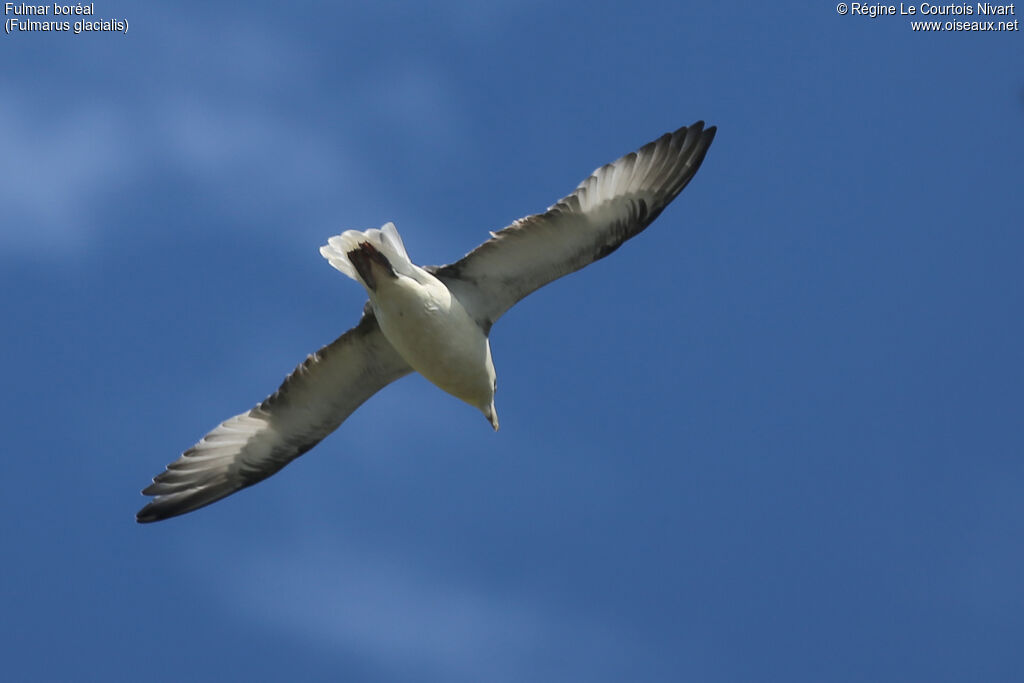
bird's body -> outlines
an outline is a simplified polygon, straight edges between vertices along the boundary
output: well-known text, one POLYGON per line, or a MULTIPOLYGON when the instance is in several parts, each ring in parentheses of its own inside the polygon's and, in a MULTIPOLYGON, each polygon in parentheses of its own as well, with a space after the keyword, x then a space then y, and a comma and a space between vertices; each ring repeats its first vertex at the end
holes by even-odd
POLYGON ((303 362, 270 397, 251 410, 223 422, 159 474, 143 492, 155 498, 136 515, 139 522, 151 522, 195 510, 265 478, 313 447, 379 389, 415 370, 444 391, 479 409, 497 431, 498 423, 494 402, 496 376, 488 338, 493 324, 512 305, 541 286, 605 256, 649 225, 695 175, 716 132, 700 122, 667 135, 597 170, 573 192, 543 213, 519 219, 452 265, 422 268, 413 264, 393 223, 365 231, 350 230, 330 239, 320 252, 330 264, 365 287, 370 299, 359 324, 303 362))
POLYGON ((366 287, 373 313, 383 334, 409 366, 444 391, 481 410, 497 431, 498 425, 493 399, 496 378, 487 335, 449 288, 435 276, 412 263, 393 224, 388 222, 380 230, 348 231, 331 239, 321 250, 322 255, 339 270, 366 287))
POLYGON ((410 366, 438 387, 475 407, 486 410, 493 400, 495 376, 488 337, 468 313, 460 301, 437 279, 430 276, 433 282, 428 285, 399 279, 380 288, 372 306, 383 333, 410 366))

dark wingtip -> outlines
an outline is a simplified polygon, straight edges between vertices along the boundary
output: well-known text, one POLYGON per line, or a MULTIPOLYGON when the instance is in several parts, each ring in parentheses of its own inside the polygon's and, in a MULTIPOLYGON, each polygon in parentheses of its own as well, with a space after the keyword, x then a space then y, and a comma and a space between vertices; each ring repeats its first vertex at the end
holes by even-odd
POLYGON ((167 500, 155 499, 143 507, 136 515, 136 521, 141 524, 161 521, 189 513, 215 502, 228 494, 200 496, 190 491, 190 495, 181 500, 167 500))
POLYGON ((717 132, 717 126, 709 126, 705 128, 705 120, 699 120, 688 126, 685 126, 676 131, 678 133, 692 130, 699 134, 702 138, 706 139, 709 144, 717 132))
POLYGON ((157 514, 153 509, 153 504, 151 503, 143 507, 136 515, 136 522, 142 524, 158 521, 165 518, 157 514))
POLYGON ((160 521, 189 513, 211 504, 248 485, 240 485, 202 486, 175 492, 158 495, 140 510, 136 515, 136 520, 139 524, 160 521))

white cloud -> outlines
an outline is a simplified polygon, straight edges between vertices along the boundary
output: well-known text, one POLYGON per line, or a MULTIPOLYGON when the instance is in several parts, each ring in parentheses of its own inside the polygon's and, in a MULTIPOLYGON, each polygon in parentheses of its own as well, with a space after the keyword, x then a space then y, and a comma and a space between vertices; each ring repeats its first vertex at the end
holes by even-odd
POLYGON ((268 203, 311 209, 309 197, 336 196, 339 189, 352 188, 353 176, 341 161, 346 155, 332 144, 271 115, 251 112, 238 102, 205 103, 183 97, 168 97, 165 101, 141 107, 120 107, 83 102, 42 115, 14 91, 0 91, 0 128, 19 133, 6 138, 4 152, 0 157, 0 199, 5 217, 0 235, 0 249, 70 253, 92 244, 104 229, 102 209, 141 182, 153 179, 161 169, 171 168, 204 184, 209 195, 231 205, 233 212, 242 216, 258 215, 268 203))
MULTIPOLYGON (((65 84, 64 74, 50 74, 25 62, 0 89, 0 128, 6 132, 0 162, 0 201, 4 214, 0 236, 0 254, 45 252, 48 257, 77 253, 100 240, 111 219, 107 208, 124 199, 125 193, 151 192, 167 170, 197 181, 237 216, 263 215, 267 207, 276 204, 290 211, 315 211, 317 202, 347 189, 358 192, 343 160, 351 156, 321 131, 307 129, 288 119, 285 109, 266 106, 265 93, 307 72, 307 57, 275 35, 272 43, 262 28, 234 25, 227 38, 221 34, 183 41, 173 15, 150 21, 149 48, 135 55, 143 67, 123 85, 101 78, 89 83, 65 84), (54 87, 42 89, 38 86, 44 78, 54 87), (271 43, 273 50, 259 48, 271 43)), ((94 73, 104 74, 102 62, 94 73)))
MULTIPOLYGON (((313 90, 322 57, 277 28, 231 16, 232 30, 225 35, 216 20, 189 27, 184 41, 181 13, 151 8, 136 18, 147 26, 147 48, 133 55, 137 62, 124 83, 100 79, 63 88, 63 74, 48 73, 25 62, 0 90, 0 125, 7 132, 0 160, 0 200, 6 217, 0 232, 0 253, 45 251, 48 256, 77 253, 100 240, 111 225, 108 208, 136 193, 149 192, 168 170, 207 189, 205 201, 212 197, 243 220, 279 209, 318 233, 336 221, 341 210, 354 213, 353 224, 363 224, 357 207, 376 206, 374 187, 389 188, 388 181, 363 172, 367 166, 331 130, 359 130, 371 124, 394 132, 395 144, 410 148, 408 154, 426 159, 458 148, 464 127, 458 89, 437 66, 409 55, 363 64, 346 76, 345 105, 330 114, 331 127, 316 126, 298 119, 280 98, 301 82, 313 90), (54 87, 43 91, 37 86, 44 76, 54 87)), ((448 4, 451 31, 466 23, 475 35, 498 20, 498 10, 482 11, 460 0, 448 4)), ((401 197, 389 197, 386 204, 397 214, 401 197)), ((93 72, 105 74, 102 61, 93 72)))
MULTIPOLYGON (((334 537, 294 548, 277 547, 273 553, 244 557, 232 553, 238 569, 218 574, 232 577, 219 588, 230 609, 240 610, 245 619, 257 618, 286 638, 291 637, 331 653, 359 653, 400 680, 420 672, 418 678, 457 681, 518 681, 534 679, 546 669, 561 668, 566 656, 582 665, 594 665, 599 674, 601 662, 625 651, 637 652, 637 647, 608 624, 596 623, 580 616, 562 613, 527 596, 498 592, 419 572, 408 562, 385 559, 351 549, 345 552, 323 550, 340 544, 334 537)), ((210 574, 204 570, 202 581, 207 582, 210 574)))
POLYGON ((0 232, 0 249, 13 249, 45 247, 73 250, 89 239, 89 211, 101 197, 116 190, 132 163, 132 154, 118 135, 118 116, 100 104, 84 103, 73 111, 54 112, 33 107, 22 97, 8 89, 0 92, 0 128, 6 132, 3 152, 0 156, 0 203, 3 207, 4 227, 0 232))

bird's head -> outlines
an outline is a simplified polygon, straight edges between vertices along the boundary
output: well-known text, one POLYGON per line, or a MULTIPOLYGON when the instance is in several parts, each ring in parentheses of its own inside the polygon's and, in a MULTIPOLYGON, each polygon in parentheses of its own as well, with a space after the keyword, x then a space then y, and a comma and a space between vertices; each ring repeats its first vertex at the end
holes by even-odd
POLYGON ((482 409, 483 413, 488 420, 495 431, 498 431, 499 427, 499 423, 493 398, 492 399, 488 407, 482 409))

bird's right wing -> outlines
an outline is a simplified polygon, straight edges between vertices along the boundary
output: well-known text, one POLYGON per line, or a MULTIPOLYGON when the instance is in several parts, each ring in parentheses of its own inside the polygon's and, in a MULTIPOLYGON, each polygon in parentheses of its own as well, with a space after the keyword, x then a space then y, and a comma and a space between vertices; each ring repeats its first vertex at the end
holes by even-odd
POLYGON ((328 345, 311 355, 291 373, 276 392, 251 410, 223 422, 159 474, 142 493, 155 498, 137 513, 137 522, 152 522, 193 511, 264 479, 310 449, 334 430, 361 404, 386 385, 409 373, 411 369, 383 335, 372 312, 368 308, 359 324, 328 345))
POLYGON ((503 229, 458 261, 444 266, 427 268, 456 293, 485 330, 514 304, 543 285, 579 269, 611 253, 627 240, 644 230, 682 190, 698 171, 717 130, 698 122, 664 135, 633 152, 596 170, 571 193, 544 212, 520 219, 503 229))

